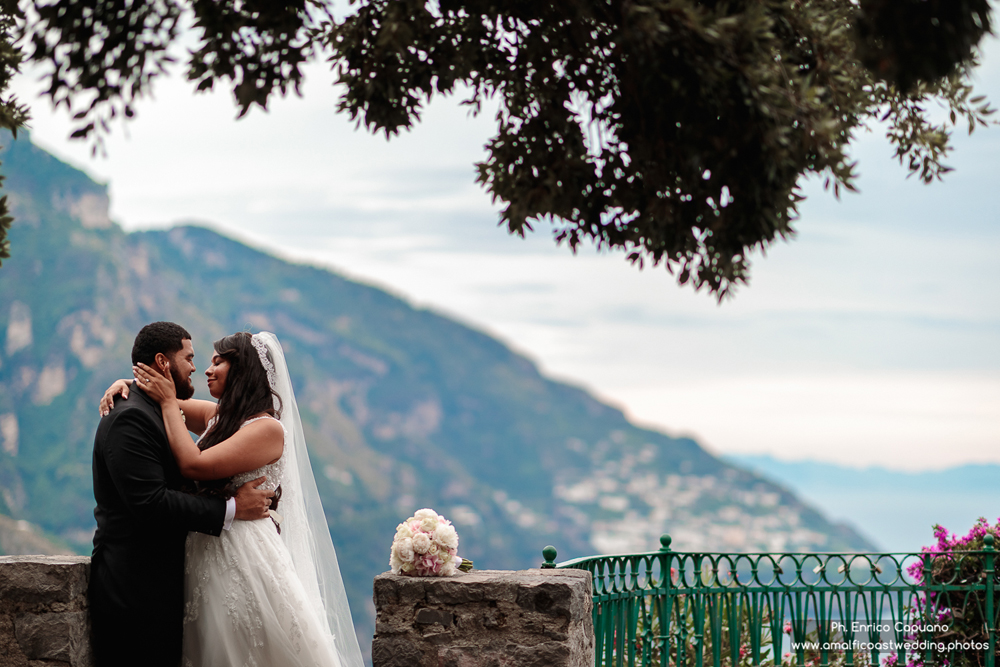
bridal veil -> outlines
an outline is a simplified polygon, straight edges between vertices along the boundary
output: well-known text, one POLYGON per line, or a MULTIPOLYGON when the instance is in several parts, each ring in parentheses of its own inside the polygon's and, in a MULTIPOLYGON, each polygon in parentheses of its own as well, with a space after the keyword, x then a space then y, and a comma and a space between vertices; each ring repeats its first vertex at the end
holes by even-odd
POLYGON ((273 388, 282 400, 281 422, 285 427, 289 440, 285 445, 286 462, 279 510, 283 518, 281 536, 290 553, 298 576, 319 618, 325 619, 336 649, 345 667, 364 667, 335 550, 310 463, 300 416, 282 348, 275 335, 269 332, 261 332, 253 337, 263 343, 274 365, 273 375, 268 373, 273 388))

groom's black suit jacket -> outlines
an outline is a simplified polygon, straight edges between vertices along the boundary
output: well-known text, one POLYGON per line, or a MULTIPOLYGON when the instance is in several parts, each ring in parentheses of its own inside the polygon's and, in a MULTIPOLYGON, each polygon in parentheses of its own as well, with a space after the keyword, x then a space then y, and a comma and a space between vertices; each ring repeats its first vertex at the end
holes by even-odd
POLYGON ((116 406, 99 423, 94 445, 93 466, 96 526, 89 593, 96 666, 103 667, 122 665, 159 665, 175 667, 180 663, 183 614, 184 547, 188 530, 219 536, 224 522, 227 504, 219 498, 194 496, 180 491, 183 479, 170 449, 159 405, 134 384, 127 399, 116 399, 116 406))

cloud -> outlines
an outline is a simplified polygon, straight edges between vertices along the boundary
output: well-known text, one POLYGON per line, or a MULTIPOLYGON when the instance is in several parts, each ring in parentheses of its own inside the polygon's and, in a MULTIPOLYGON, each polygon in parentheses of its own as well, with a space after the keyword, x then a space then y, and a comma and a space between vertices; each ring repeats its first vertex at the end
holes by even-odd
POLYGON ((891 469, 926 470, 974 462, 1000 462, 996 444, 1000 437, 1000 423, 996 418, 996 406, 1000 404, 1000 378, 983 374, 881 372, 877 373, 821 373, 724 377, 715 375, 666 387, 657 385, 623 387, 614 392, 629 406, 629 413, 641 422, 661 423, 665 420, 698 425, 684 431, 699 436, 711 447, 735 453, 768 453, 787 459, 809 459, 861 466, 880 465, 891 469))

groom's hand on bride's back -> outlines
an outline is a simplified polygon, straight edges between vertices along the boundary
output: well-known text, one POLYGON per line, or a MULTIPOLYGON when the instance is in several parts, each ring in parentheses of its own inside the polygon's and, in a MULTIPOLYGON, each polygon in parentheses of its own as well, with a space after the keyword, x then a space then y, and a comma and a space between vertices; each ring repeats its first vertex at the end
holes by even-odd
POLYGON ((274 491, 256 488, 265 483, 266 477, 261 477, 243 484, 237 491, 235 496, 236 506, 235 520, 259 520, 267 517, 274 491))

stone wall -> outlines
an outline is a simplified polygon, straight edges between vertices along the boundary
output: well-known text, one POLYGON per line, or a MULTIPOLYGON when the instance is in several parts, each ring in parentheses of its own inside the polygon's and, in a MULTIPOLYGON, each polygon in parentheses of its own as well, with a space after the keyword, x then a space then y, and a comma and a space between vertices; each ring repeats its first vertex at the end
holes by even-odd
MULTIPOLYGON (((591 667, 595 663, 590 574, 579 570, 538 570, 516 571, 478 571, 447 578, 402 577, 386 573, 375 578, 376 631, 372 649, 374 667, 591 667)), ((89 558, 74 556, 0 556, 0 667, 93 667, 87 608, 89 558)))
POLYGON ((535 569, 520 571, 477 571, 446 578, 407 577, 385 573, 375 578, 376 629, 372 649, 373 667, 592 667, 594 663, 594 642, 590 573, 578 570, 535 569))
POLYGON ((0 667, 92 667, 87 606, 87 589, 90 559, 82 556, 2 556, 0 560, 0 667))

